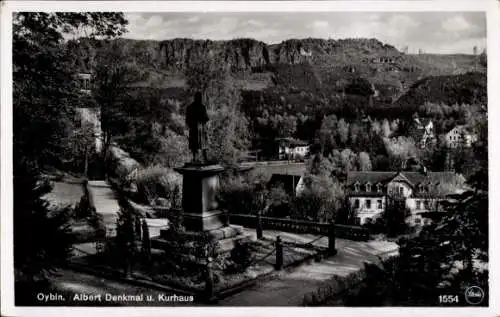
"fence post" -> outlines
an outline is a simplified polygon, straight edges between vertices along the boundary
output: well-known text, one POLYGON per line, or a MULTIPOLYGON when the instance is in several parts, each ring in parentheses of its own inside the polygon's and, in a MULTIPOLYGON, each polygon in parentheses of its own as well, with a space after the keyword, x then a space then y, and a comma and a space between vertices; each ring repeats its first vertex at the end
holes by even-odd
POLYGON ((336 247, 335 244, 335 223, 333 222, 331 222, 329 227, 328 238, 328 251, 329 255, 336 255, 337 253, 336 247))
POLYGON ((260 208, 257 212, 257 224, 256 229, 257 239, 259 239, 259 240, 263 238, 262 218, 261 217, 261 211, 260 208))
POLYGON ((214 284, 213 279, 214 281, 213 274, 213 261, 212 257, 208 256, 206 259, 205 276, 205 287, 204 292, 205 297, 208 302, 212 301, 214 296, 214 284))
POLYGON ((283 266, 283 245, 280 236, 277 236, 276 243, 276 258, 275 269, 277 270, 281 270, 283 266))
POLYGON ((229 226, 230 224, 230 215, 228 209, 225 213, 225 220, 224 224, 225 226, 229 226))

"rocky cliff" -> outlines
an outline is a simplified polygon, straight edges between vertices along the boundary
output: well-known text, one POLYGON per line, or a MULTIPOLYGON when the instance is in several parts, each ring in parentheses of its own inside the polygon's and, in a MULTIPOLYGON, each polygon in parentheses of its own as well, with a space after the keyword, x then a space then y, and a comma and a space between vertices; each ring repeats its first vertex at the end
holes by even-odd
POLYGON ((180 38, 166 41, 151 41, 120 39, 109 42, 89 41, 82 38, 79 42, 80 46, 92 47, 96 50, 91 54, 91 58, 110 50, 115 45, 120 46, 129 57, 134 57, 139 63, 160 65, 164 67, 172 67, 184 69, 192 62, 203 57, 213 58, 220 62, 225 62, 232 70, 246 70, 271 64, 298 64, 308 62, 320 62, 326 57, 350 58, 363 57, 384 56, 401 56, 400 52, 393 47, 382 43, 375 39, 362 39, 330 40, 307 38, 309 39, 290 39, 278 44, 269 45, 263 42, 252 39, 238 39, 226 41, 198 40, 180 38))
POLYGON ((473 71, 485 72, 485 68, 479 62, 479 56, 467 55, 434 56, 412 55, 405 55, 392 46, 383 43, 375 39, 353 39, 331 40, 309 38, 305 39, 292 39, 271 45, 252 39, 237 39, 225 41, 178 39, 159 41, 120 39, 112 41, 91 41, 82 39, 73 47, 81 57, 78 68, 91 71, 99 57, 119 48, 125 57, 123 61, 135 64, 163 87, 182 86, 184 73, 191 63, 198 61, 203 57, 225 65, 231 70, 242 89, 264 89, 278 85, 290 85, 300 90, 309 88, 309 78, 313 78, 316 83, 313 89, 324 87, 340 87, 353 78, 359 77, 366 78, 382 92, 396 96, 400 95, 414 83, 427 76, 453 75, 473 71), (302 73, 304 78, 296 80, 302 73))

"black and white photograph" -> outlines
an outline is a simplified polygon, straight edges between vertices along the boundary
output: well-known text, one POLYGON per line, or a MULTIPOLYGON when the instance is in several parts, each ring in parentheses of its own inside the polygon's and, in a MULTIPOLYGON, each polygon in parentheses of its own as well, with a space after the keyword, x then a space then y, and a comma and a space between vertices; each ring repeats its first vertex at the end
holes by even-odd
POLYGON ((2 215, 10 214, 9 222, 2 221, 2 235, 9 227, 11 245, 2 237, 2 271, 7 247, 12 254, 11 289, 14 307, 327 307, 440 307, 490 308, 489 179, 488 140, 488 69, 487 12, 476 10, 389 10, 294 10, 195 11, 143 10, 44 10, 42 5, 39 10, 10 9, 11 57, 11 83, 1 83, 11 89, 11 118, 2 117, 2 143, 10 142, 11 154, 0 161, 12 167, 8 176, 12 197, 2 194, 2 215), (6 140, 4 130, 7 119, 12 130, 6 140))

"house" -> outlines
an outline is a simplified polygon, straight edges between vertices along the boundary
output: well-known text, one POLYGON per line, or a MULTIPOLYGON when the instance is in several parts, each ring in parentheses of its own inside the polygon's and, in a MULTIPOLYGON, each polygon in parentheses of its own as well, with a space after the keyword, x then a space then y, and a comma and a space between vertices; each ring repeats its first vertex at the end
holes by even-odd
POLYGON ((424 170, 418 172, 348 172, 346 186, 347 197, 355 223, 362 225, 371 222, 382 216, 389 199, 396 199, 402 202, 406 208, 410 211, 410 215, 406 218, 406 222, 413 226, 427 224, 432 220, 425 217, 425 213, 441 210, 439 202, 443 200, 448 195, 461 192, 464 188, 465 181, 464 177, 453 172, 428 172, 424 170))
POLYGON ((92 74, 90 73, 79 73, 76 75, 77 85, 82 93, 90 94, 91 92, 91 84, 92 74))
POLYGON ((414 139, 417 145, 421 148, 425 148, 430 145, 436 142, 436 137, 434 132, 434 128, 432 120, 420 118, 416 115, 414 115, 408 133, 410 137, 414 139))
POLYGON ((306 167, 304 163, 292 163, 274 162, 253 162, 245 164, 247 166, 246 171, 251 178, 256 178, 261 180, 268 185, 269 188, 280 186, 289 194, 294 196, 300 193, 304 187, 304 176, 306 172, 306 167))
POLYGON ((268 184, 269 188, 280 186, 290 195, 295 196, 300 195, 304 188, 304 179, 303 175, 291 174, 273 174, 268 184))
POLYGON ((305 50, 304 48, 300 48, 300 55, 310 57, 312 56, 312 52, 310 51, 305 50))
POLYGON ((308 143, 304 141, 292 139, 293 138, 282 138, 277 140, 278 142, 278 155, 279 159, 296 160, 303 160, 309 153, 310 147, 308 143))
POLYGON ((472 132, 464 125, 457 125, 452 129, 445 135, 446 145, 449 148, 457 148, 461 146, 464 147, 471 147, 473 143, 477 141, 477 135, 472 132))

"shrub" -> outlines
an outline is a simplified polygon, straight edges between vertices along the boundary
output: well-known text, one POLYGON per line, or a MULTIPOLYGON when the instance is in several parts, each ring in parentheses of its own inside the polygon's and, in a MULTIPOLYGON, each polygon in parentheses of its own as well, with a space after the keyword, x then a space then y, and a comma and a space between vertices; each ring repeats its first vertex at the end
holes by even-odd
POLYGON ((310 175, 305 178, 303 191, 299 192, 297 196, 293 199, 291 211, 293 218, 297 219, 321 222, 329 222, 335 219, 335 217, 337 210, 341 209, 344 198, 344 194, 342 189, 338 183, 333 182, 330 178, 322 176, 310 175))
POLYGON ((230 257, 232 264, 228 267, 228 271, 240 273, 244 271, 250 263, 252 256, 252 251, 249 243, 241 242, 242 241, 237 241, 235 246, 233 250, 231 250, 230 257))
POLYGON ((121 185, 130 181, 129 176, 136 170, 141 167, 137 161, 130 157, 128 153, 119 148, 115 146, 110 146, 107 151, 105 159, 107 166, 109 175, 116 178, 120 181, 121 185))
POLYGON ((143 169, 138 170, 136 180, 139 196, 144 202, 151 203, 159 197, 165 198, 171 200, 171 207, 180 206, 182 197, 180 189, 182 183, 182 179, 180 175, 171 169, 159 166, 150 166, 143 169))
POLYGON ((251 184, 240 177, 234 178, 229 178, 221 184, 218 195, 218 200, 220 201, 221 207, 227 210, 232 213, 251 214, 252 212, 252 203, 254 199, 253 184, 251 184))
POLYGON ((208 257, 212 257, 214 270, 221 270, 223 260, 221 255, 218 251, 218 245, 207 236, 202 234, 196 235, 189 235, 185 233, 180 221, 180 217, 173 217, 169 218, 171 224, 165 235, 165 239, 169 242, 165 245, 164 254, 161 259, 161 273, 165 273, 177 278, 186 277, 196 281, 202 281, 204 278, 203 260, 208 257))

